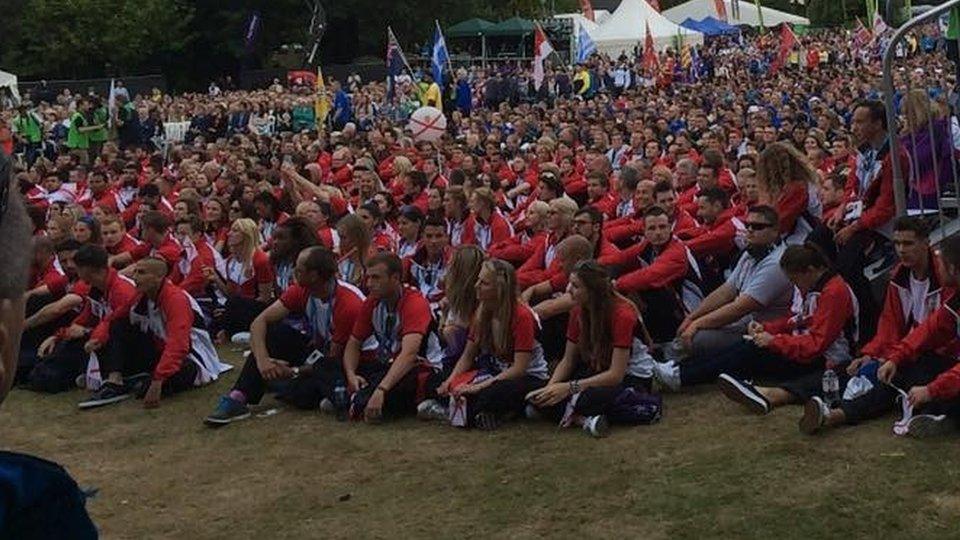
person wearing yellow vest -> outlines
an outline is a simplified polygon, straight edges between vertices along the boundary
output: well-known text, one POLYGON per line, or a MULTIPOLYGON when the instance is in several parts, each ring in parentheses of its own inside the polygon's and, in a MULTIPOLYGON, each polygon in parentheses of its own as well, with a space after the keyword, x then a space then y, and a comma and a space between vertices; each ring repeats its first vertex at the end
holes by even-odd
POLYGON ((70 123, 67 136, 66 146, 77 154, 84 163, 88 162, 89 158, 90 144, 90 133, 99 127, 95 125, 91 125, 88 119, 91 103, 85 98, 78 101, 76 111, 70 116, 70 123))
POLYGON ((580 96, 585 96, 590 89, 591 85, 591 76, 585 65, 579 65, 573 79, 573 87, 576 94, 580 96))
POLYGON ((26 104, 21 104, 18 109, 18 115, 13 119, 12 128, 15 139, 23 149, 28 165, 32 166, 40 151, 43 135, 43 122, 35 112, 29 109, 26 104))
POLYGON ((441 111, 443 110, 442 97, 442 93, 440 87, 433 79, 432 74, 428 73, 424 73, 422 82, 425 84, 426 88, 423 94, 423 105, 434 107, 441 111))

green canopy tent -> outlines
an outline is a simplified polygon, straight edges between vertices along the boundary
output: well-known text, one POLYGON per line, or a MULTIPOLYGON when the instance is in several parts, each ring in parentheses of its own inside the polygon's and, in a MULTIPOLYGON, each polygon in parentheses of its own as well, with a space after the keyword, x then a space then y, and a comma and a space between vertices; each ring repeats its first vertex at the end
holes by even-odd
POLYGON ((512 17, 496 24, 492 29, 487 32, 486 36, 498 38, 519 38, 520 42, 519 50, 523 51, 523 46, 526 36, 534 34, 535 26, 532 21, 518 17, 512 17))
POLYGON ((446 29, 445 33, 447 37, 456 38, 471 38, 479 36, 481 41, 481 60, 486 66, 486 37, 488 32, 497 26, 495 23, 479 18, 472 18, 456 24, 446 29))

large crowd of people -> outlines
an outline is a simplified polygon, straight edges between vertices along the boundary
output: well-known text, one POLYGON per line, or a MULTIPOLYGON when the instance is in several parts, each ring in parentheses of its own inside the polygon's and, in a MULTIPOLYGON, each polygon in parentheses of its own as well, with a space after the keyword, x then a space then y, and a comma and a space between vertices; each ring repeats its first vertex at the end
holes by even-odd
POLYGON ((425 73, 390 83, 329 82, 330 114, 318 122, 313 89, 274 85, 248 92, 213 83, 205 94, 131 96, 120 84, 112 97, 35 88, 19 108, 0 112, 0 131, 14 160, 10 190, 21 194, 33 223, 32 266, 16 380, 21 387, 44 393, 86 388, 81 409, 99 407, 136 397, 151 408, 175 393, 213 382, 230 369, 217 350, 233 342, 247 348, 231 386, 203 419, 214 428, 246 418, 268 391, 290 405, 370 422, 408 414, 467 428, 492 429, 515 418, 544 418, 603 437, 611 424, 654 424, 663 413, 661 391, 716 383, 726 396, 759 414, 790 404, 803 405, 799 426, 805 434, 883 416, 901 400, 916 411, 903 424, 904 434, 939 433, 960 417, 960 369, 956 354, 960 299, 952 294, 960 275, 960 238, 947 238, 933 252, 924 212, 949 185, 947 176, 960 143, 954 104, 956 77, 939 44, 917 35, 902 52, 902 126, 887 126, 875 55, 835 30, 808 34, 781 66, 774 34, 746 40, 718 39, 699 49, 692 64, 682 54, 664 53, 652 72, 634 57, 594 57, 581 66, 553 66, 537 89, 527 68, 460 68, 442 88, 425 73), (929 132, 940 135, 900 157, 913 216, 897 216, 889 137, 929 132), (405 124, 411 112, 425 104, 445 110, 447 132, 436 141, 415 140, 405 124), (878 295, 877 269, 890 269, 886 292, 878 295), (177 138, 164 132, 170 122, 189 122, 177 138))

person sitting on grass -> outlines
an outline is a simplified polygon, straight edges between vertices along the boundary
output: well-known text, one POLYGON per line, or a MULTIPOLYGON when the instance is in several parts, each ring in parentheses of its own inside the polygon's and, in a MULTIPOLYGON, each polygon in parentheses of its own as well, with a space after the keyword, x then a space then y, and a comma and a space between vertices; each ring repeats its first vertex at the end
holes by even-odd
MULTIPOLYGON (((909 406, 923 413, 913 415, 906 427, 907 435, 922 437, 940 433, 960 422, 960 365, 954 352, 960 326, 960 296, 954 293, 901 340, 892 346, 888 346, 876 360, 880 364, 876 374, 878 381, 869 391, 852 399, 843 399, 837 406, 830 406, 816 395, 806 402, 799 426, 802 433, 812 434, 841 425, 854 425, 886 414, 894 405, 898 397, 905 393, 909 406), (952 352, 944 356, 944 350, 952 352)), ((944 267, 943 284, 954 289, 960 284, 960 236, 953 236, 941 242, 940 251, 944 267)), ((863 362, 856 362, 850 367, 861 371, 863 362)))
POLYGON ((322 247, 309 247, 300 253, 294 270, 296 282, 284 291, 281 297, 257 316, 250 327, 251 351, 232 390, 221 398, 214 412, 205 418, 206 425, 217 427, 250 417, 248 405, 260 403, 270 381, 291 381, 290 385, 280 396, 301 408, 316 408, 325 399, 335 400, 334 387, 343 382, 342 362, 344 349, 365 297, 355 286, 337 279, 337 259, 332 252, 322 247), (303 316, 308 324, 306 336, 286 322, 293 316, 303 316))
POLYGON ((552 411, 557 418, 564 416, 564 408, 572 410, 571 418, 565 418, 565 424, 579 424, 594 437, 606 436, 608 424, 607 415, 616 398, 629 386, 647 393, 651 386, 653 361, 645 344, 646 334, 636 306, 625 297, 616 292, 606 268, 590 260, 577 264, 570 277, 569 292, 576 303, 569 320, 564 354, 545 387, 530 393, 527 398, 534 407, 552 411))
POLYGON ((842 376, 850 362, 858 334, 857 303, 853 292, 841 276, 834 272, 822 252, 812 244, 788 247, 779 263, 795 287, 794 313, 791 318, 767 323, 752 322, 748 331, 754 345, 776 356, 766 362, 774 367, 783 357, 797 365, 815 368, 771 387, 755 386, 743 379, 768 368, 733 371, 720 374, 718 380, 721 390, 728 398, 743 404, 758 414, 764 414, 779 406, 802 403, 821 394, 824 371, 829 369, 842 376))
POLYGON ((108 338, 96 337, 86 341, 85 350, 89 353, 97 352, 100 372, 107 375, 107 380, 78 406, 82 409, 89 409, 122 401, 131 397, 135 393, 142 393, 144 407, 158 407, 161 397, 214 381, 227 368, 219 359, 196 301, 167 279, 168 267, 163 259, 148 257, 136 262, 131 273, 138 293, 125 307, 110 313, 108 338), (138 385, 123 378, 148 373, 149 384, 138 385))
MULTIPOLYGON (((516 280, 514 268, 505 261, 494 259, 484 262, 476 284, 476 295, 480 303, 470 328, 470 333, 464 352, 450 374, 436 391, 441 396, 453 396, 453 402, 466 407, 462 421, 452 418, 455 425, 475 427, 485 430, 495 430, 507 415, 523 412, 525 394, 543 385, 548 375, 547 363, 538 338, 539 322, 531 307, 519 300, 516 291, 516 280)), ((428 400, 418 407, 418 415, 425 418, 446 417, 446 408, 428 400)))
POLYGON ((81 299, 82 310, 70 323, 46 339, 39 347, 40 359, 29 375, 29 389, 45 392, 58 392, 70 389, 78 376, 84 372, 89 356, 83 349, 88 337, 105 343, 109 336, 110 315, 131 303, 138 293, 133 281, 120 275, 118 271, 108 265, 109 254, 101 246, 88 245, 79 249, 73 259, 78 275, 81 281, 71 294, 81 299))
MULTIPOLYGON (((740 386, 746 387, 742 380, 756 378, 778 382, 789 381, 813 374, 819 383, 824 365, 845 366, 852 359, 851 348, 857 335, 856 300, 846 282, 832 271, 826 258, 815 246, 789 246, 780 261, 780 265, 795 287, 794 311, 791 316, 762 323, 752 321, 748 328, 748 337, 715 353, 691 356, 669 371, 661 369, 662 363, 655 366, 654 373, 661 382, 674 389, 716 381, 721 374, 727 374, 729 381, 740 381, 740 386)), ((798 383, 793 394, 802 395, 798 389, 805 387, 798 383)), ((776 221, 769 223, 775 228, 776 221)))
POLYGON ((348 391, 353 395, 351 412, 354 417, 365 419, 369 424, 378 422, 385 416, 395 416, 414 411, 417 404, 433 393, 441 379, 442 351, 428 301, 418 290, 402 284, 402 260, 392 253, 379 253, 368 260, 366 274, 370 295, 365 301, 354 325, 344 353, 344 368, 348 391), (379 345, 372 358, 362 355, 362 346, 372 335, 379 345))

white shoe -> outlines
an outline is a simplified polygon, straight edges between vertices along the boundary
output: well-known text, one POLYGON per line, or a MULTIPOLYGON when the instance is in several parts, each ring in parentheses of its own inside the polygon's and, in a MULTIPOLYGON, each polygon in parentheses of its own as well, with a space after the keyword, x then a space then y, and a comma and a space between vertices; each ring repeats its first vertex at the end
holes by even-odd
POLYGON ((333 402, 328 398, 323 398, 319 405, 319 409, 321 413, 332 414, 336 412, 336 409, 333 402))
POLYGON ((679 367, 674 361, 669 362, 654 362, 652 370, 654 378, 659 381, 661 385, 675 392, 680 390, 681 384, 679 367))
POLYGON ((804 406, 804 412, 799 422, 799 429, 802 433, 810 435, 814 434, 821 430, 825 423, 825 421, 830 412, 830 407, 819 397, 815 396, 806 402, 804 406))
POLYGON ((583 421, 583 430, 595 438, 603 438, 609 435, 609 423, 605 415, 597 415, 593 416, 585 417, 583 421))
POLYGON ((939 415, 921 414, 912 417, 907 426, 907 434, 912 437, 917 438, 926 438, 935 437, 943 435, 949 431, 951 427, 945 415, 939 415))
POLYGON ((442 405, 438 400, 432 399, 427 399, 419 404, 417 407, 417 417, 422 420, 429 421, 445 421, 449 419, 447 408, 442 405))
POLYGON ((245 346, 250 344, 250 332, 240 332, 231 336, 230 340, 233 344, 237 345, 241 345, 245 346))

